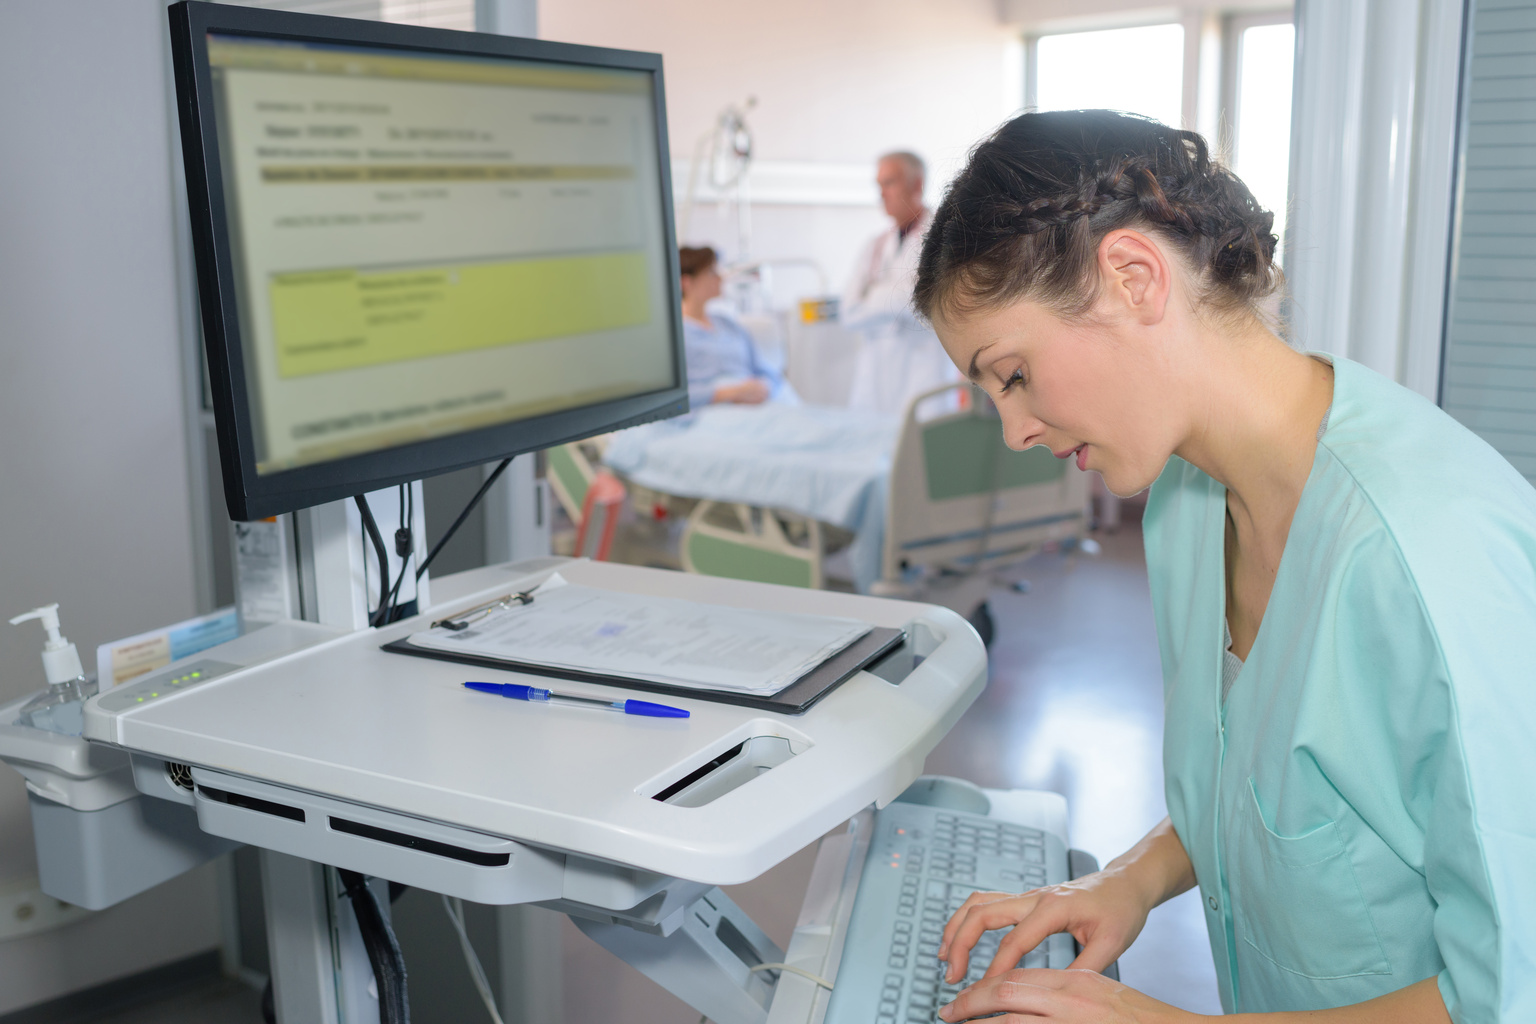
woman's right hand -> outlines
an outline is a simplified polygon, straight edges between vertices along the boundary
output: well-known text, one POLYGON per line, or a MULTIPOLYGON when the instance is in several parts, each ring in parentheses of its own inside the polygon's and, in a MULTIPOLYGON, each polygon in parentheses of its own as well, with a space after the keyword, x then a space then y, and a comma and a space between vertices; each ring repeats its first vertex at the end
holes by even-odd
POLYGON ((713 395, 715 403, 758 404, 765 402, 770 397, 770 389, 766 381, 760 378, 750 378, 739 383, 718 385, 713 395))
POLYGON ((946 981, 955 982, 967 975, 970 952, 985 931, 1010 927, 985 975, 991 977, 1014 969, 1022 957, 1054 933, 1069 932, 1083 948, 1070 967, 1101 971, 1125 952, 1141 931, 1152 908, 1195 885, 1194 869, 1169 819, 1164 819, 1133 848, 1100 871, 1071 881, 1014 895, 997 892, 974 892, 944 927, 937 958, 947 963, 946 981))
POLYGON ((1048 886, 1015 895, 996 892, 973 892, 945 927, 938 952, 939 959, 947 962, 945 981, 955 982, 966 976, 971 950, 985 931, 1010 927, 1013 931, 1003 938, 985 976, 990 977, 1016 968, 1021 959, 1050 935, 1069 931, 1083 948, 1070 967, 1101 971, 1116 960, 1132 943, 1141 930, 1153 905, 1122 869, 1109 869, 1058 885, 1048 886))

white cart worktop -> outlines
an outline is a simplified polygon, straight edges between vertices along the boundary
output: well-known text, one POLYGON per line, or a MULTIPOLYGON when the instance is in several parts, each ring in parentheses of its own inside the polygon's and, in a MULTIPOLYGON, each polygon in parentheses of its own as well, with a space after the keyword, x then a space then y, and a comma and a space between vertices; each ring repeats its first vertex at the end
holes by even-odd
MULTIPOLYGON (((551 571, 546 559, 535 573, 513 565, 463 574, 472 591, 434 581, 435 594, 458 593, 411 620, 334 638, 253 667, 235 668, 128 697, 133 687, 119 687, 88 702, 85 736, 143 755, 700 882, 728 884, 750 880, 870 804, 889 802, 920 774, 927 754, 980 692, 986 679, 986 649, 963 618, 941 607, 585 561, 562 562, 558 569, 571 583, 748 608, 848 616, 879 626, 906 628, 922 661, 897 683, 861 671, 801 715, 777 714, 699 699, 665 698, 693 713, 687 720, 649 719, 509 700, 464 689, 465 679, 542 681, 515 673, 385 653, 380 645, 425 628, 429 621, 536 582, 551 571), (701 806, 678 806, 652 797, 741 742, 759 736, 786 739, 793 756, 701 806)), ((636 692, 572 682, 569 689, 621 697, 636 692)), ((198 657, 216 665, 216 647, 198 657)))

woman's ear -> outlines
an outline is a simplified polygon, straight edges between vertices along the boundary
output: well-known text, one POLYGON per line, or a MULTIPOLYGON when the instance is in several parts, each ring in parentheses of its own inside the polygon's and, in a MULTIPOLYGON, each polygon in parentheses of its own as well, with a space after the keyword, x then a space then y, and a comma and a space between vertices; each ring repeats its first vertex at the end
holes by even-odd
POLYGON ((1130 229, 1121 229, 1108 233, 1098 247, 1098 267, 1102 284, 1101 299, 1143 325, 1150 325, 1160 322, 1165 314, 1172 287, 1171 265, 1162 248, 1146 235, 1130 229))

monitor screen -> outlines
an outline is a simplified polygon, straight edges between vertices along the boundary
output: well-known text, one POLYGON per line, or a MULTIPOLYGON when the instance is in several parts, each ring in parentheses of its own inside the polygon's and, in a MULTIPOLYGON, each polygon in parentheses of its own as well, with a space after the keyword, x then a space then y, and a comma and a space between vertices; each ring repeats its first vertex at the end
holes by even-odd
POLYGON ((186 26, 176 62, 207 345, 230 513, 237 519, 272 514, 540 447, 685 408, 659 59, 651 55, 202 4, 173 7, 186 26))

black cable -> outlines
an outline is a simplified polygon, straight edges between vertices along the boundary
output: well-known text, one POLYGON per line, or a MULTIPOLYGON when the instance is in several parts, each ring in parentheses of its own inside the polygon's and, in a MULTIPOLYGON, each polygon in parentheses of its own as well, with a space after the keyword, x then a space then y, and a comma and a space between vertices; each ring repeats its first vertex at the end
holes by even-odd
POLYGON ((420 578, 492 485, 512 461, 510 457, 501 461, 495 470, 489 475, 446 532, 432 548, 426 560, 416 570, 416 579, 420 578))
POLYGON ((354 500, 358 508, 365 531, 375 550, 379 568, 380 580, 380 606, 369 616, 369 625, 377 625, 376 618, 388 602, 389 590, 388 564, 387 553, 382 537, 365 496, 360 494, 355 496, 354 500))
POLYGON ((360 872, 338 869, 338 875, 351 902, 363 942, 373 970, 379 997, 381 1024, 409 1024, 409 1007, 404 959, 396 938, 374 892, 360 872))
POLYGON ((395 620, 399 593, 409 565, 409 556, 414 549, 412 529, 414 521, 414 487, 410 484, 401 484, 399 490, 400 526, 395 535, 396 554, 401 558, 401 565, 388 599, 386 612, 382 610, 374 626, 388 625, 395 620))

